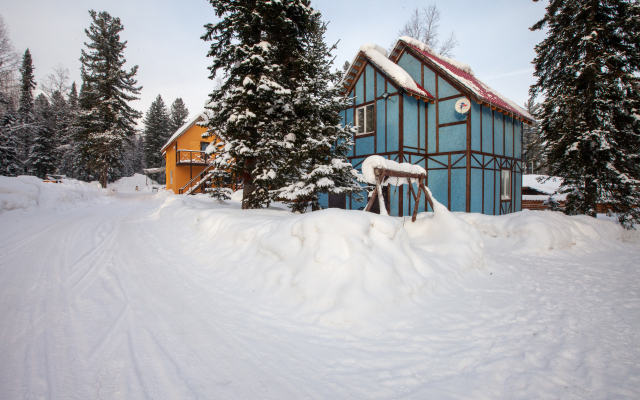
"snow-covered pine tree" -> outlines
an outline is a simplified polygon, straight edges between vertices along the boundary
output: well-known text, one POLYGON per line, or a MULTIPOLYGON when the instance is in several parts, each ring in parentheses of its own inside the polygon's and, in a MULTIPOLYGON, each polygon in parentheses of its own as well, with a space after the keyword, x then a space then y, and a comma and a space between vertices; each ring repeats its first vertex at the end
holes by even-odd
POLYGON ((276 189, 277 196, 284 199, 290 204, 292 211, 305 212, 310 204, 314 210, 319 209, 318 198, 319 193, 354 195, 358 196, 362 188, 356 181, 357 173, 347 158, 348 151, 353 145, 351 127, 342 126, 339 113, 348 105, 348 99, 340 95, 339 83, 342 73, 331 71, 333 60, 331 53, 335 46, 327 47, 324 38, 327 26, 321 20, 320 12, 314 16, 314 26, 309 35, 309 41, 305 47, 306 53, 304 70, 305 75, 298 79, 298 85, 294 91, 294 109, 296 121, 291 132, 291 142, 295 150, 283 168, 281 174, 287 178, 286 186, 276 189))
POLYGON ((56 172, 58 163, 57 156, 57 142, 56 134, 57 124, 55 112, 45 95, 41 93, 36 98, 34 102, 35 120, 36 121, 33 140, 30 150, 28 162, 32 169, 33 174, 43 179, 49 174, 56 172))
POLYGON ((64 131, 60 131, 59 142, 59 158, 58 173, 65 175, 68 177, 79 179, 76 173, 75 165, 78 158, 78 150, 74 140, 74 132, 75 128, 74 123, 75 114, 78 109, 78 95, 75 82, 73 82, 70 89, 69 94, 63 112, 60 113, 64 121, 64 131))
POLYGON ((17 176, 21 171, 18 150, 19 145, 18 141, 14 135, 15 130, 13 128, 16 121, 16 117, 9 106, 6 113, 0 118, 0 175, 9 176, 17 176))
MULTIPOLYGON (((545 174, 546 172, 544 149, 544 143, 540 131, 540 125, 538 121, 535 121, 532 125, 525 124, 523 128, 523 151, 522 156, 524 167, 525 174, 545 174)), ((524 104, 526 110, 532 115, 536 115, 541 107, 540 103, 535 102, 535 99, 531 98, 524 104)))
POLYGON ((541 130, 545 143, 550 174, 564 179, 559 192, 568 194, 564 213, 596 216, 596 203, 606 203, 616 213, 621 224, 628 228, 640 221, 640 168, 640 4, 634 0, 551 0, 542 19, 530 29, 539 30, 548 27, 548 37, 536 47, 537 56, 534 61, 538 81, 531 89, 532 97, 542 93, 545 99, 536 117, 541 121, 541 130))
POLYGON ((34 99, 33 92, 37 86, 34 77, 34 69, 31 55, 28 48, 24 54, 22 64, 20 68, 21 78, 20 97, 17 118, 13 126, 17 129, 16 133, 19 143, 18 155, 20 159, 21 169, 21 173, 26 174, 30 173, 30 166, 28 162, 29 154, 35 132, 34 99))
POLYGON ((185 124, 189 115, 189 112, 185 104, 181 98, 177 98, 172 104, 170 110, 170 130, 172 134, 185 124))
POLYGON ((207 24, 203 39, 212 42, 208 55, 214 59, 209 78, 214 79, 218 70, 224 71, 224 83, 211 94, 209 108, 212 112, 208 122, 208 134, 217 136, 220 141, 213 154, 214 189, 212 195, 224 199, 227 194, 223 187, 228 182, 230 175, 243 181, 243 208, 261 208, 267 206, 274 198, 274 189, 282 187, 286 181, 286 177, 279 175, 279 169, 289 161, 289 155, 295 150, 290 140, 290 133, 296 122, 293 101, 297 80, 304 77, 305 36, 312 28, 314 11, 310 6, 310 0, 290 0, 272 1, 250 0, 209 0, 220 20, 214 24, 207 24))
POLYGON ((117 177, 122 164, 122 158, 126 145, 135 134, 135 121, 142 114, 128 105, 128 101, 137 100, 141 87, 136 86, 137 82, 134 78, 137 72, 137 65, 129 71, 122 69, 126 61, 123 54, 127 42, 121 42, 119 33, 124 29, 119 18, 114 18, 106 12, 97 13, 91 9, 90 14, 93 20, 89 30, 84 30, 91 42, 86 44, 88 52, 83 49, 80 60, 82 64, 81 71, 84 95, 80 102, 80 110, 76 119, 78 129, 76 142, 79 146, 90 170, 98 175, 102 187, 106 187, 110 176, 117 177))
MULTIPOLYGON (((155 168, 162 167, 165 161, 160 151, 162 147, 167 141, 171 135, 171 121, 165 104, 161 96, 162 95, 158 95, 149 108, 143 121, 145 126, 143 137, 144 137, 143 147, 144 155, 144 163, 147 168, 155 168)), ((159 183, 164 183, 161 178, 165 175, 162 173, 157 176, 159 183)))
POLYGON ((145 165, 149 168, 161 167, 163 160, 160 150, 170 136, 170 121, 166 106, 161 96, 160 94, 152 103, 143 120, 145 126, 144 133, 144 155, 145 165))

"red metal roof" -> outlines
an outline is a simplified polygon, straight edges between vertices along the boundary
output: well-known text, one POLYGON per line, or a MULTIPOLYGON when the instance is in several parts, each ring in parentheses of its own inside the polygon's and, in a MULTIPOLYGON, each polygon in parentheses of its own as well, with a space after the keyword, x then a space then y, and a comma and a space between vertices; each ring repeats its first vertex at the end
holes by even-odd
POLYGON ((480 99, 490 103, 510 112, 514 113, 528 120, 532 120, 530 116, 524 114, 509 104, 487 87, 487 86, 472 75, 462 70, 434 55, 426 51, 424 51, 411 44, 404 42, 406 46, 410 47, 418 53, 434 62, 448 73, 448 75, 455 79, 464 86, 472 90, 480 99), (464 80, 472 84, 475 87, 470 87, 464 80))

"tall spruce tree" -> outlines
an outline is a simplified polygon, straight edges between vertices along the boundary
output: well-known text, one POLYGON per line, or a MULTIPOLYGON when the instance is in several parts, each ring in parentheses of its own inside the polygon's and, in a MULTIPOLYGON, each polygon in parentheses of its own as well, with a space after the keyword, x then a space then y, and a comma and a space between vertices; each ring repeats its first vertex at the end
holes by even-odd
POLYGON ((137 65, 127 72, 123 67, 126 61, 123 54, 127 42, 121 42, 119 33, 124 29, 119 18, 114 18, 106 12, 97 13, 91 9, 90 14, 93 21, 89 29, 84 31, 92 42, 86 44, 88 52, 83 49, 80 60, 82 64, 81 71, 83 82, 82 90, 83 94, 80 99, 80 110, 76 119, 77 127, 76 141, 89 169, 98 175, 102 187, 106 187, 110 177, 116 178, 122 165, 122 158, 127 144, 135 134, 135 122, 142 114, 128 105, 128 101, 137 100, 141 87, 136 86, 137 82, 134 78, 137 72, 137 65))
POLYGON ((160 150, 167 141, 171 134, 171 125, 167 109, 161 95, 158 95, 149 108, 143 121, 145 126, 144 133, 144 142, 143 146, 144 152, 144 162, 147 168, 153 168, 160 167, 165 163, 160 150))
POLYGON ((181 98, 177 98, 171 105, 170 114, 170 130, 172 134, 185 124, 189 115, 189 112, 185 104, 181 98))
MULTIPOLYGON (((529 174, 546 174, 546 160, 544 152, 544 142, 540 132, 540 123, 536 120, 532 125, 525 124, 523 128, 523 149, 522 158, 524 166, 524 173, 529 174)), ((535 98, 530 98, 524 105, 526 110, 532 115, 536 115, 541 107, 540 103, 535 102, 535 98)))
POLYGON ((31 55, 28 48, 24 54, 22 64, 20 70, 21 76, 20 97, 16 123, 14 125, 17 130, 17 137, 19 141, 19 155, 21 166, 21 172, 27 174, 32 171, 28 162, 30 150, 35 132, 34 97, 33 92, 37 86, 34 77, 34 68, 31 55))
POLYGON ((340 94, 339 82, 342 74, 338 72, 331 72, 333 58, 331 53, 335 46, 327 47, 324 38, 326 27, 317 12, 314 17, 314 25, 309 34, 309 40, 305 47, 306 53, 303 77, 299 78, 294 93, 294 109, 296 120, 288 138, 294 149, 281 172, 286 178, 286 185, 275 190, 276 194, 290 204, 292 211, 305 212, 310 204, 314 210, 319 209, 318 198, 319 193, 333 194, 356 195, 363 189, 355 180, 356 171, 347 159, 348 150, 353 146, 352 128, 341 125, 340 112, 348 106, 348 99, 340 94))
POLYGON ((35 100, 34 105, 36 123, 34 133, 33 142, 30 149, 28 164, 30 165, 34 174, 43 180, 47 174, 55 173, 57 168, 58 161, 57 156, 57 149, 56 131, 58 127, 56 113, 52 106, 44 94, 40 94, 35 100))
MULTIPOLYGON (((208 121, 208 132, 220 140, 213 153, 213 195, 224 199, 227 194, 222 187, 232 177, 243 181, 243 208, 262 208, 287 193, 289 200, 302 199, 307 202, 314 200, 318 187, 308 175, 317 163, 323 165, 324 154, 314 160, 302 155, 310 152, 302 146, 309 147, 311 138, 318 139, 317 132, 309 132, 310 127, 329 123, 334 116, 329 106, 312 113, 302 102, 309 101, 314 94, 314 84, 325 80, 313 81, 312 74, 317 73, 323 66, 312 66, 309 58, 313 33, 318 29, 318 13, 310 7, 310 0, 284 0, 279 2, 210 0, 221 20, 217 23, 206 25, 207 32, 202 38, 213 42, 208 55, 214 58, 210 78, 214 80, 219 69, 225 73, 222 85, 211 94, 210 113, 208 121)), ((343 171, 343 165, 336 170, 343 171)), ((316 105, 327 99, 323 98, 316 105)))
POLYGON ((14 127, 16 120, 15 115, 9 107, 7 112, 0 118, 0 175, 9 176, 16 176, 21 172, 19 155, 18 154, 19 144, 17 139, 14 134, 15 130, 14 127))
POLYGON ((60 132, 59 141, 59 163, 58 172, 69 177, 78 178, 76 174, 75 165, 76 161, 79 157, 78 150, 74 142, 75 130, 74 120, 78 107, 78 95, 76 85, 74 81, 71 86, 67 100, 62 115, 64 126, 64 130, 60 132))
MULTIPOLYGON (((276 2, 255 0, 240 1, 228 0, 210 0, 220 21, 205 26, 207 31, 203 39, 212 42, 208 55, 213 58, 210 78, 215 79, 217 70, 224 70, 225 79, 221 87, 213 90, 208 107, 212 112, 208 124, 208 132, 221 140, 214 152, 214 187, 219 188, 231 175, 243 181, 243 208, 263 208, 273 200, 272 188, 282 186, 284 177, 279 174, 281 165, 289 159, 288 154, 294 147, 286 138, 295 122, 292 90, 301 74, 300 66, 304 56, 304 34, 309 31, 314 11, 309 5, 309 0, 285 0, 276 2)), ((213 195, 225 197, 220 189, 215 189, 213 195)))
POLYGON ((559 192, 568 194, 564 213, 596 216, 596 203, 606 203, 617 216, 621 224, 628 228, 640 221, 640 191, 638 187, 640 179, 640 5, 635 0, 551 0, 542 19, 530 29, 539 30, 548 27, 548 37, 536 47, 537 56, 534 61, 538 81, 531 89, 532 97, 542 93, 545 99, 537 116, 541 123, 541 131, 545 141, 550 174, 564 178, 559 192))

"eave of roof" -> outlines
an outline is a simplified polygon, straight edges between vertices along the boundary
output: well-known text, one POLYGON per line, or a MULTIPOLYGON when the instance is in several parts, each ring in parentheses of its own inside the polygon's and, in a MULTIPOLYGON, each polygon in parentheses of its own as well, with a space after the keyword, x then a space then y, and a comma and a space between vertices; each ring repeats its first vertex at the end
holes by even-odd
POLYGON ((198 122, 204 120, 203 115, 206 110, 201 110, 203 111, 197 113, 189 120, 175 132, 172 135, 166 143, 161 149, 161 153, 164 153, 165 151, 171 144, 173 142, 181 136, 198 122))
POLYGON ((390 59, 396 63, 404 48, 408 48, 424 60, 429 62, 441 71, 471 92, 477 98, 473 100, 480 104, 482 104, 505 114, 509 114, 530 124, 536 120, 525 110, 518 106, 472 75, 462 70, 440 58, 411 44, 399 39, 395 45, 390 59))
POLYGON ((371 63, 383 74, 398 87, 406 91, 408 95, 431 103, 435 102, 435 97, 414 80, 415 85, 424 92, 421 93, 400 83, 380 65, 377 63, 363 51, 361 50, 356 56, 344 76, 342 84, 342 94, 346 95, 352 89, 356 82, 361 70, 363 70, 367 61, 371 63))

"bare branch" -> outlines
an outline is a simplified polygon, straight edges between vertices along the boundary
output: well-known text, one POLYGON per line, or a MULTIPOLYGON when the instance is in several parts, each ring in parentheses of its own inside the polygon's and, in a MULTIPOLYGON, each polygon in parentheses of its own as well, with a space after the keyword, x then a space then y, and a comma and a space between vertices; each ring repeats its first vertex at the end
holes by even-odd
POLYGON ((417 7, 413 12, 408 21, 404 25, 402 29, 398 32, 398 36, 408 36, 420 40, 424 29, 421 15, 417 7))
POLYGON ((440 45, 437 51, 442 55, 446 57, 453 58, 454 54, 453 55, 453 50, 456 46, 457 48, 458 42, 455 33, 456 32, 451 32, 450 36, 443 42, 440 45))
POLYGON ((440 12, 434 3, 429 6, 424 8, 421 16, 423 29, 420 37, 414 37, 416 38, 434 49, 437 47, 439 40, 439 35, 438 28, 439 30, 440 12))
POLYGON ((422 11, 417 8, 414 9, 409 19, 398 33, 398 36, 408 36, 418 40, 426 44, 430 47, 444 56, 451 57, 455 48, 459 45, 454 32, 445 40, 441 42, 439 29, 440 27, 439 23, 441 18, 441 14, 435 3, 421 9, 422 11))
POLYGON ((49 99, 52 99, 54 93, 59 92, 62 94, 66 94, 70 89, 70 83, 69 70, 60 64, 52 68, 54 72, 45 76, 42 81, 40 86, 42 91, 46 94, 49 99))

